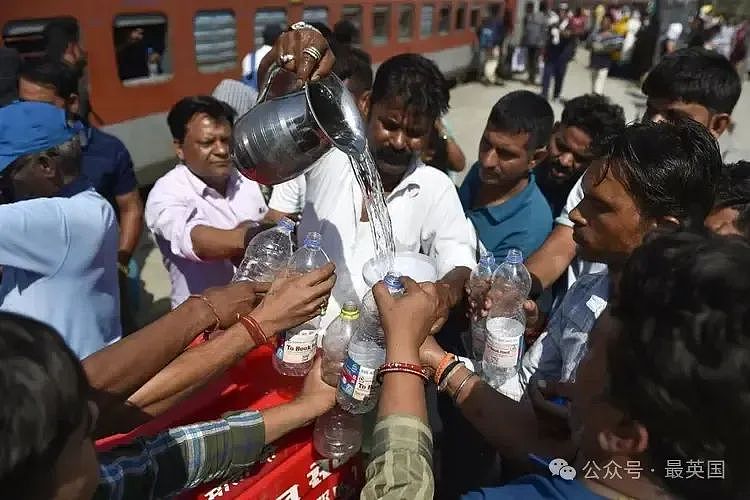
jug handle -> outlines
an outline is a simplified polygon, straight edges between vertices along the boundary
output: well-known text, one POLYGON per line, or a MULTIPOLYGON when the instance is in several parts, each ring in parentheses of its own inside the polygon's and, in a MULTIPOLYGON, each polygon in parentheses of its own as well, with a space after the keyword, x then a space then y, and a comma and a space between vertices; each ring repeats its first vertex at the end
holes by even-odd
POLYGON ((266 79, 265 84, 255 104, 259 104, 265 101, 267 97, 269 91, 273 80, 280 71, 283 68, 275 62, 273 62, 270 68, 266 79))

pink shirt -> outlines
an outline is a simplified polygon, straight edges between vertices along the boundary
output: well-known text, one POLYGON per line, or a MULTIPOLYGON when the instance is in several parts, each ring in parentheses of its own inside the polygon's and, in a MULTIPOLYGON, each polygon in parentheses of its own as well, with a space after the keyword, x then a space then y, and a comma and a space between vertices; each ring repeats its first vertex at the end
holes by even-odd
POLYGON ((243 222, 262 220, 268 209, 258 184, 243 177, 233 169, 228 184, 226 196, 220 194, 196 176, 184 165, 179 164, 155 183, 148 197, 145 209, 146 225, 154 236, 162 254, 164 263, 169 273, 172 287, 171 304, 174 309, 191 294, 202 293, 207 287, 227 285, 234 275, 234 265, 228 260, 201 260, 194 252, 191 236, 192 229, 200 224, 220 229, 233 229, 243 222))

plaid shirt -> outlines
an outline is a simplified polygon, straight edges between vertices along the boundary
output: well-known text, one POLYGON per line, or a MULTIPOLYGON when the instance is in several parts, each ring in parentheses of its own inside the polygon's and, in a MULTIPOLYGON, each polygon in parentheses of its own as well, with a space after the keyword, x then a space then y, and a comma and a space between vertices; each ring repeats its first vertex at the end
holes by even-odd
POLYGON ((256 461, 264 449, 265 431, 262 415, 256 411, 246 411, 225 414, 222 419, 174 428, 152 437, 136 439, 133 443, 99 454, 100 480, 94 499, 137 500, 168 497, 206 482, 222 478, 229 478, 241 473, 256 461))

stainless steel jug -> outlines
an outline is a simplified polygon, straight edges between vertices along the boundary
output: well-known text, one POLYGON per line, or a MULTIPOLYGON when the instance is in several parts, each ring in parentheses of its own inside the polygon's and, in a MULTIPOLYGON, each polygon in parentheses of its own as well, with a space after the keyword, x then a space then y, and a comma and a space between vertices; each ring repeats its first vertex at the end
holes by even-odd
POLYGON ((238 120, 234 126, 231 156, 234 165, 242 175, 265 185, 274 185, 291 179, 302 174, 334 146, 351 155, 361 155, 367 146, 364 124, 354 98, 336 75, 332 74, 322 79, 306 83, 301 89, 289 93, 290 84, 293 80, 288 72, 274 65, 269 73, 266 84, 256 106, 238 120), (289 92, 276 97, 268 98, 269 89, 279 87, 278 83, 283 84, 280 93, 289 92), (273 82, 280 75, 277 83, 273 82), (287 83, 281 82, 286 77, 287 83))

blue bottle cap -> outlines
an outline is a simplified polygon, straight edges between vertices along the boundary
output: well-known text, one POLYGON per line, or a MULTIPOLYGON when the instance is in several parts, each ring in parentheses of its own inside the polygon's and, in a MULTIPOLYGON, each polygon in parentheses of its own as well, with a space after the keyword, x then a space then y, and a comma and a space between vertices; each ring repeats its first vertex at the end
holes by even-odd
POLYGON ((279 228, 284 230, 285 231, 289 232, 293 231, 295 227, 295 223, 290 219, 286 217, 284 217, 278 221, 277 226, 279 228))
POLYGON ((313 250, 320 250, 321 237, 320 233, 314 232, 309 232, 306 236, 303 243, 303 247, 313 250))
POLYGON ((404 289, 404 287, 400 280, 401 274, 392 271, 387 273, 384 279, 384 284, 388 287, 390 291, 400 291, 404 289))
POLYGON ((521 250, 516 248, 511 248, 508 252, 507 257, 506 255, 505 261, 512 264, 518 264, 523 263, 523 254, 521 250))

